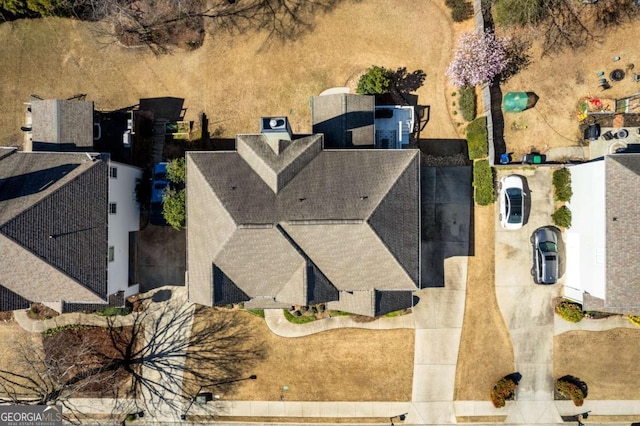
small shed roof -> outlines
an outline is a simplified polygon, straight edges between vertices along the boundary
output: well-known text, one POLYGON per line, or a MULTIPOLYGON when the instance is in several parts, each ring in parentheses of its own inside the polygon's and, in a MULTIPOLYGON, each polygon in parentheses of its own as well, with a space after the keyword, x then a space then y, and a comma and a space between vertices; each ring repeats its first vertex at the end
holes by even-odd
POLYGON ((33 143, 60 144, 73 144, 77 147, 93 147, 93 117, 94 107, 93 102, 88 101, 74 100, 48 99, 50 100, 35 100, 31 102, 33 143))

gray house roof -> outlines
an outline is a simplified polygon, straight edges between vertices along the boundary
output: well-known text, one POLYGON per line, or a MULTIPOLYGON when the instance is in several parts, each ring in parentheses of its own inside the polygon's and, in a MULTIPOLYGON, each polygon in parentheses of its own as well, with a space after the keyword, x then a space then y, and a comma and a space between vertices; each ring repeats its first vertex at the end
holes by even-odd
POLYGON ((32 138, 34 144, 72 144, 79 148, 93 148, 94 125, 93 120, 94 106, 93 102, 74 100, 51 99, 49 100, 33 100, 31 104, 32 124, 32 138))
POLYGON ((93 161, 87 154, 20 152, 2 149, 0 157, 0 254, 0 287, 30 301, 69 301, 81 303, 104 303, 107 299, 107 255, 108 177, 108 163, 99 159, 93 161))
POLYGON ((351 94, 332 94, 334 95, 313 96, 312 101, 312 132, 318 134, 324 134, 324 140, 326 148, 338 148, 373 147, 375 141, 374 118, 375 97, 370 96, 351 94))
POLYGON ((640 314, 640 264, 637 260, 640 256, 640 191, 640 154, 625 153, 605 156, 606 206, 606 292, 605 307, 606 311, 640 314))
POLYGON ((322 135, 313 135, 276 145, 262 135, 238 135, 237 140, 238 152, 188 152, 187 157, 187 197, 189 294, 192 301, 207 305, 251 300, 250 305, 299 305, 352 299, 351 293, 368 294, 349 306, 352 312, 374 315, 390 298, 379 297, 375 291, 409 292, 416 289, 419 282, 419 159, 417 151, 322 150, 322 135))

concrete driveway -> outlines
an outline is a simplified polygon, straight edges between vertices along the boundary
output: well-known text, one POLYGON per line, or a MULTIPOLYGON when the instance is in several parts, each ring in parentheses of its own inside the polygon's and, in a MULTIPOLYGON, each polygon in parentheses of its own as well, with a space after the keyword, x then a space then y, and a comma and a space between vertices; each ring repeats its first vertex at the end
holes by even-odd
POLYGON ((531 276, 532 252, 530 237, 537 227, 552 225, 551 215, 554 207, 552 180, 552 167, 527 168, 514 169, 497 169, 497 180, 508 174, 518 174, 527 179, 525 225, 520 230, 504 231, 499 222, 499 199, 496 205, 495 281, 497 300, 510 333, 514 349, 516 369, 522 376, 517 392, 518 405, 513 405, 506 422, 523 423, 560 422, 561 419, 554 404, 553 350, 554 318, 552 303, 553 299, 561 294, 562 276, 557 284, 549 286, 535 284, 531 276), (527 404, 532 405, 529 409, 523 409, 527 404))

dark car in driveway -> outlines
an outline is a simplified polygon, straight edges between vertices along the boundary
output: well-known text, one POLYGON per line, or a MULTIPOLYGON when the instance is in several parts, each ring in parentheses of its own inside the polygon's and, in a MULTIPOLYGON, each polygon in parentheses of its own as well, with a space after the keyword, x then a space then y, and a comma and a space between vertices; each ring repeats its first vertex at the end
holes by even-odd
POLYGON ((540 284, 555 284, 558 279, 558 269, 559 261, 558 240, 556 230, 550 227, 543 227, 536 230, 531 237, 533 256, 533 266, 531 272, 535 283, 540 284))
POLYGON ((169 182, 167 179, 167 167, 168 163, 163 162, 155 165, 153 170, 151 194, 151 206, 150 222, 154 225, 165 226, 167 224, 162 213, 163 207, 163 198, 165 189, 169 186, 169 182))

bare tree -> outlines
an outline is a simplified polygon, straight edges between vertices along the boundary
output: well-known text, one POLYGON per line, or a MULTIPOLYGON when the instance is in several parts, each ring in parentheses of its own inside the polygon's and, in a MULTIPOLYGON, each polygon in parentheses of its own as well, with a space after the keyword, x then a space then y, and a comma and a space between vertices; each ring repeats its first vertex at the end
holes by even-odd
POLYGON ((18 404, 60 404, 67 408, 67 420, 81 419, 87 409, 76 402, 75 398, 111 398, 113 402, 111 414, 113 418, 124 418, 128 413, 141 411, 152 413, 160 411, 182 413, 185 404, 201 389, 212 389, 226 393, 239 381, 249 376, 250 369, 264 354, 261 342, 246 325, 247 313, 200 308, 187 304, 182 300, 171 299, 167 302, 155 303, 147 301, 145 310, 131 315, 131 320, 124 323, 118 317, 108 318, 106 328, 76 328, 61 330, 49 337, 45 337, 42 350, 25 347, 12 369, 0 370, 0 401, 18 404))

